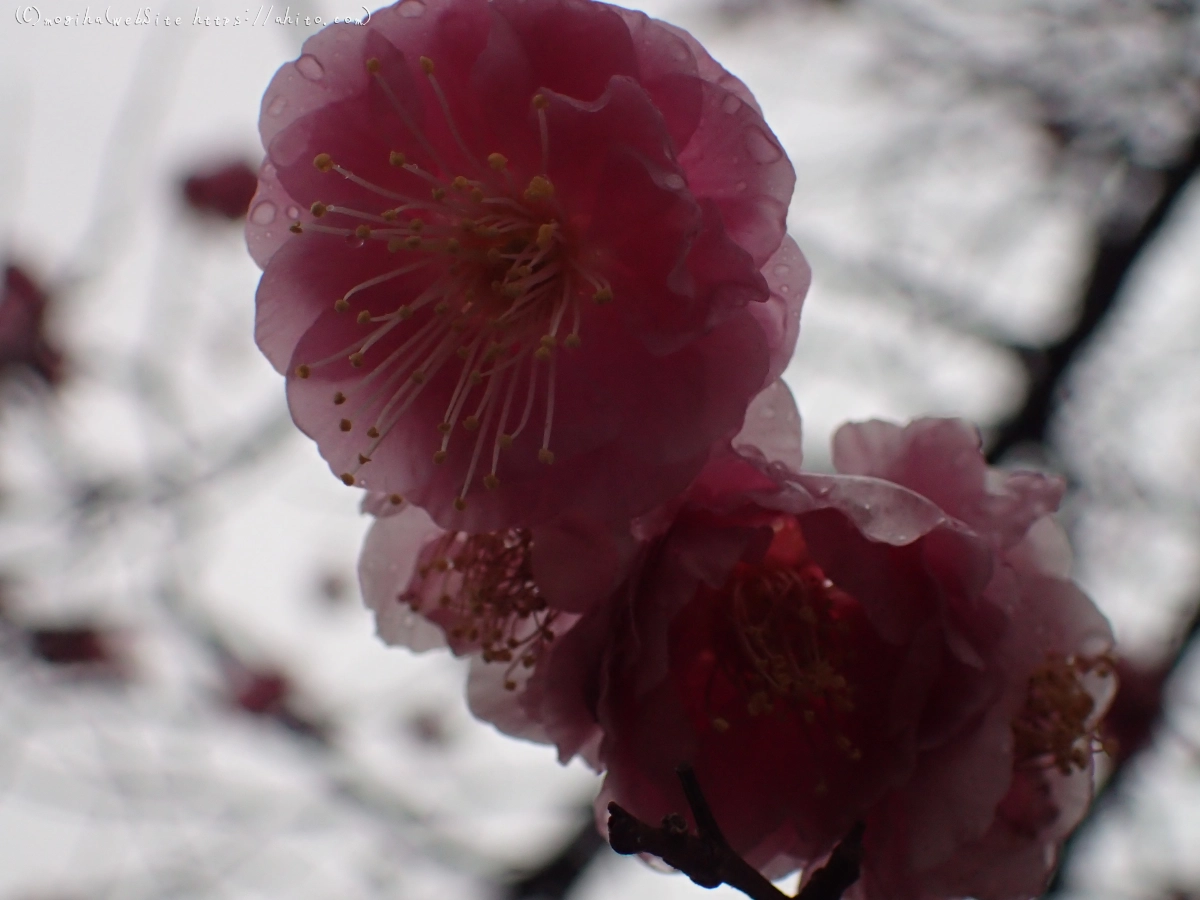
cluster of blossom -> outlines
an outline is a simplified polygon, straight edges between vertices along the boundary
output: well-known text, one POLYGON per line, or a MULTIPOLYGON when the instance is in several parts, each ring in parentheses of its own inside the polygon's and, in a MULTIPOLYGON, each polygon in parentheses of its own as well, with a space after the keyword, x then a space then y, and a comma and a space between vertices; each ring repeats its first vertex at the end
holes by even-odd
POLYGON ((793 351, 810 269, 784 228, 795 173, 750 92, 685 32, 644 15, 589 0, 408 0, 373 14, 365 27, 330 26, 277 74, 263 98, 261 133, 268 154, 248 217, 248 245, 264 272, 258 292, 257 342, 286 380, 291 413, 344 483, 368 489, 364 507, 377 517, 359 563, 362 587, 384 640, 419 650, 443 646, 472 660, 468 694, 473 712, 511 734, 556 745, 563 761, 578 755, 607 775, 597 809, 613 801, 648 822, 686 808, 674 770, 691 765, 732 848, 769 877, 815 869, 856 824, 866 828, 855 898, 1028 898, 1044 887, 1060 844, 1090 802, 1097 725, 1112 690, 1109 626, 1069 578, 1069 549, 1052 517, 1064 490, 1056 478, 989 469, 973 427, 951 420, 845 425, 834 438, 835 475, 802 468, 799 413, 779 377, 793 351))

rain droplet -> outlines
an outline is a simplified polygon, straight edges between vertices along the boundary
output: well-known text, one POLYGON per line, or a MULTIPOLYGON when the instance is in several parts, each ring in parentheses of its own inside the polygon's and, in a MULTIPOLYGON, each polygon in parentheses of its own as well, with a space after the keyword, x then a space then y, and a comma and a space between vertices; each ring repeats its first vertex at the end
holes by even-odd
POLYGON ((300 211, 298 207, 294 206, 289 206, 286 211, 288 219, 293 220, 297 219, 300 215, 300 211))
POLYGON ((365 239, 361 238, 354 234, 346 235, 346 244, 350 247, 356 249, 363 247, 366 243, 365 239))
POLYGON ((305 79, 312 81, 319 81, 324 76, 324 69, 322 65, 316 57, 310 54, 303 54, 295 63, 296 68, 305 79))
POLYGON ((405 0, 398 6, 398 11, 401 16, 407 18, 414 18, 422 16, 425 11, 425 3, 421 0, 405 0))
POLYGON ((747 132, 745 141, 747 150, 755 161, 761 164, 773 163, 782 157, 782 150, 775 142, 759 129, 755 128, 747 132))
POLYGON ((668 188, 676 190, 683 188, 685 185, 685 180, 679 175, 675 173, 669 173, 664 179, 664 183, 668 188))
POLYGON ((735 95, 729 94, 722 103, 721 107, 724 112, 731 115, 735 113, 741 108, 742 103, 735 95))
POLYGON ((779 286, 779 291, 784 294, 787 294, 791 292, 790 286, 786 284, 779 286))
POLYGON ((263 201, 256 205, 248 217, 252 223, 260 225, 266 225, 271 223, 276 219, 277 209, 275 204, 269 201, 263 201))
POLYGON ((790 272, 790 266, 783 264, 779 264, 775 266, 773 271, 775 275, 782 277, 788 275, 790 272))
POLYGON ((287 105, 287 99, 282 96, 278 96, 267 106, 267 113, 273 116, 278 116, 283 112, 287 105))

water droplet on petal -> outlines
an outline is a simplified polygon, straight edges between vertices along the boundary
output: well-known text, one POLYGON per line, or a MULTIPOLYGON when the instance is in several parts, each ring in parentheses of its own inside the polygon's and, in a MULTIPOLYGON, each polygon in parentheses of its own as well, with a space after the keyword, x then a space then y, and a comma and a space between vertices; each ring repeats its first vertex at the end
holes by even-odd
POLYGON ((317 58, 311 54, 303 54, 295 63, 296 68, 302 76, 311 81, 319 81, 324 76, 324 68, 317 58))
POLYGON ((271 223, 276 219, 277 209, 275 204, 269 201, 264 201, 257 204, 250 213, 249 218, 252 223, 260 225, 266 225, 271 223))
POLYGON ((288 219, 293 220, 298 218, 300 214, 299 208, 295 206, 289 206, 286 211, 288 219))
POLYGON ((780 293, 787 294, 791 292, 790 286, 786 284, 779 286, 780 293))
POLYGON ((729 94, 722 103, 721 107, 724 112, 731 115, 735 113, 741 108, 742 103, 735 95, 729 94))
POLYGON ((757 127, 747 132, 745 141, 747 150, 755 161, 761 164, 773 163, 781 158, 783 154, 778 144, 757 127))
POLYGON ((670 173, 663 180, 665 185, 669 188, 675 190, 682 189, 685 185, 685 180, 679 175, 675 173, 670 173))
POLYGON ((366 240, 354 234, 351 234, 346 237, 346 244, 352 248, 356 249, 365 246, 366 240))
POLYGON ((287 105, 287 99, 282 96, 278 96, 267 106, 267 113, 273 116, 278 116, 283 112, 287 105))
POLYGON ((401 16, 407 18, 414 18, 422 16, 425 11, 425 3, 421 0, 404 0, 398 7, 398 11, 401 16))
POLYGON ((773 271, 775 275, 782 277, 788 275, 790 272, 790 266, 783 264, 779 264, 775 266, 773 271))

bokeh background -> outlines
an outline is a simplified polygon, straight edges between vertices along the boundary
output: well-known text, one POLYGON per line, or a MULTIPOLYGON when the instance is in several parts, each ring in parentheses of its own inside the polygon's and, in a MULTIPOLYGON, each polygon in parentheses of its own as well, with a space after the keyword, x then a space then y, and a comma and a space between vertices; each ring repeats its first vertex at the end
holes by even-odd
MULTIPOLYGON (((230 0, 11 1, 0 13, 0 376, 0 899, 201 898, 569 898, 696 898, 699 887, 608 851, 589 823, 597 778, 578 764, 560 768, 551 749, 512 741, 471 719, 460 697, 464 670, 450 658, 382 647, 359 600, 353 566, 368 520, 287 417, 281 382, 251 342, 256 269, 242 246, 239 164, 258 166, 258 101, 272 73, 317 29, 298 17, 361 17, 352 0, 305 0, 264 11, 230 0)), ((962 415, 979 422, 994 461, 1061 472, 1072 487, 1063 517, 1077 546, 1079 579, 1115 624, 1125 676, 1109 735, 1105 790, 1050 891, 1061 896, 1177 900, 1200 895, 1200 654, 1188 654, 1200 624, 1200 9, 1189 0, 647 0, 633 5, 690 30, 754 91, 799 172, 789 225, 816 270, 796 358, 786 375, 803 409, 808 464, 827 468, 829 435, 845 419, 962 415)))

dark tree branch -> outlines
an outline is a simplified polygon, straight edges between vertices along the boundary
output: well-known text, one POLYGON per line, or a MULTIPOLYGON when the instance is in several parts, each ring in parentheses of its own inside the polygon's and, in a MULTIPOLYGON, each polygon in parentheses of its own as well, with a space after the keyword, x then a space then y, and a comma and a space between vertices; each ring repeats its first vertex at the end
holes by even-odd
POLYGON ((507 886, 505 893, 507 900, 563 900, 596 857, 607 845, 597 829, 589 807, 586 811, 586 820, 568 843, 557 853, 534 871, 525 874, 507 886))
MULTIPOLYGON (((697 834, 691 834, 683 817, 677 814, 667 815, 659 828, 644 823, 615 803, 609 803, 609 836, 613 851, 625 855, 646 853, 655 856, 687 875, 695 883, 708 889, 726 883, 755 900, 790 900, 729 846, 719 827, 691 767, 684 765, 676 770, 697 827, 697 834)), ((826 865, 814 874, 795 900, 840 900, 843 892, 859 878, 863 825, 855 826, 834 851, 826 865)))
POLYGON ((999 428, 988 454, 989 460, 995 462, 1021 443, 1045 443, 1049 422, 1056 410, 1066 373, 1115 306, 1118 297, 1137 261, 1159 232, 1189 183, 1200 169, 1200 135, 1198 131, 1181 159, 1162 170, 1150 170, 1133 166, 1125 178, 1125 208, 1120 208, 1099 236, 1081 300, 1079 317, 1070 332, 1054 344, 1026 358, 1031 380, 1025 402, 1018 412, 999 428), (1132 228, 1127 218, 1140 199, 1134 193, 1145 189, 1146 183, 1157 181, 1158 193, 1132 228))

